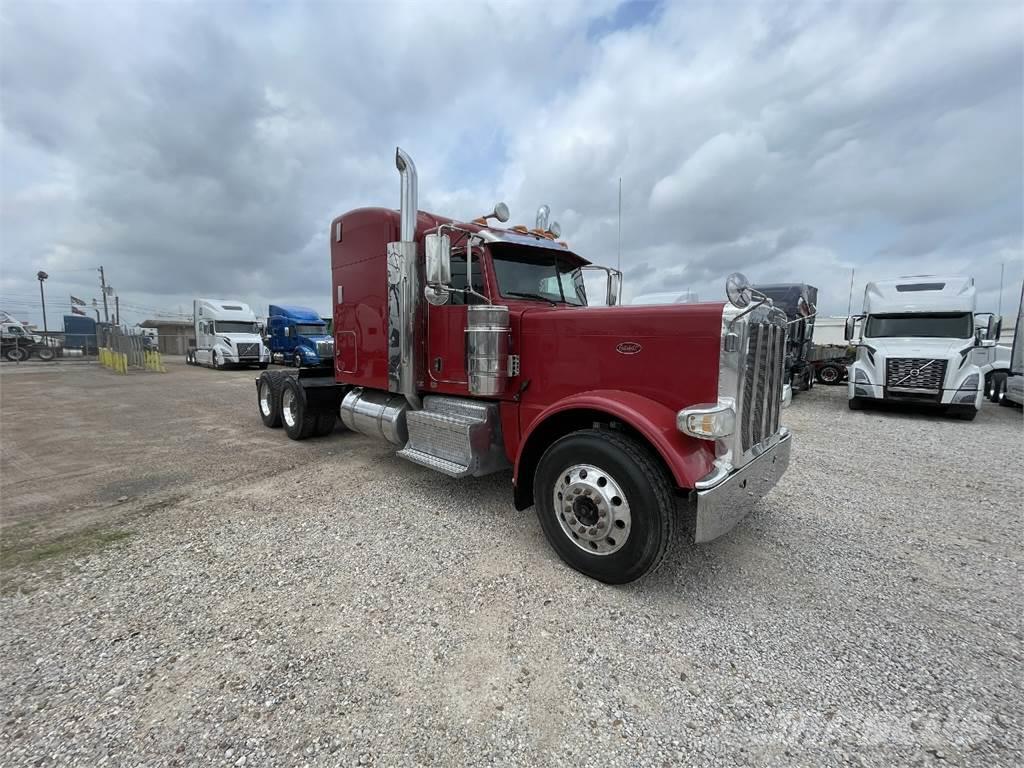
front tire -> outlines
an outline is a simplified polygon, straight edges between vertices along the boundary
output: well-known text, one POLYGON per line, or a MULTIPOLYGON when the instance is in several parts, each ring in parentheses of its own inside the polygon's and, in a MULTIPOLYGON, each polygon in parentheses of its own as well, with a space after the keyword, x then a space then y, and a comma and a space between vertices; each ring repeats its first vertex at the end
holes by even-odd
POLYGON ((855 397, 848 400, 848 406, 849 410, 854 411, 864 410, 864 401, 860 398, 855 397))
POLYGON ((293 364, 296 369, 302 368, 302 358, 300 352, 295 352, 293 359, 293 364))
POLYGON ((51 347, 41 347, 35 351, 37 356, 41 361, 53 361, 56 357, 56 351, 51 347))
POLYGON ((636 439, 607 430, 583 430, 564 436, 549 447, 540 460, 535 477, 538 519, 549 544, 569 566, 592 578, 611 584, 629 583, 652 571, 662 562, 671 541, 676 517, 676 510, 667 473, 647 446, 636 439))
POLYGON ((4 353, 4 357, 8 360, 14 362, 21 362, 27 360, 30 354, 22 347, 15 346, 10 348, 4 353))

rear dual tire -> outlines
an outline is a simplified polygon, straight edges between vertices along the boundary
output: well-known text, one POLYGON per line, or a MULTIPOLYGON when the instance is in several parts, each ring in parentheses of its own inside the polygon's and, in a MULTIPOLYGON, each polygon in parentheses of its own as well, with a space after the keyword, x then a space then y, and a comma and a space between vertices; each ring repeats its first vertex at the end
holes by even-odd
POLYGON ((302 386, 298 379, 285 373, 277 373, 283 378, 280 390, 279 408, 280 420, 289 438, 295 440, 302 440, 312 437, 323 437, 333 432, 337 422, 337 414, 335 406, 335 398, 308 391, 302 386))
POLYGON ((832 364, 827 364, 820 367, 817 372, 817 378, 820 383, 827 385, 836 385, 842 382, 843 371, 840 366, 832 364))
POLYGON ((607 430, 592 429, 571 433, 550 446, 540 460, 535 476, 536 504, 540 525, 550 545, 569 566, 592 578, 612 585, 632 582, 657 568, 663 560, 671 542, 677 514, 669 476, 648 447, 629 436, 607 430))

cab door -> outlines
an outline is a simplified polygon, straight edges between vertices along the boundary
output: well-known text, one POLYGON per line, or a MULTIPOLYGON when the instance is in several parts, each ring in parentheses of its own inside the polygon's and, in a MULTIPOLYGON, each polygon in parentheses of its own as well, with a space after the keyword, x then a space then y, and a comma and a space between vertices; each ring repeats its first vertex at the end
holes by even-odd
MULTIPOLYGON (((465 331, 467 322, 467 304, 485 303, 481 299, 457 290, 452 290, 449 295, 449 302, 438 307, 427 303, 427 351, 426 368, 430 390, 452 394, 468 394, 468 379, 466 369, 465 331)), ((451 253, 451 286, 456 289, 464 289, 471 283, 467 272, 465 250, 451 253)), ((479 251, 475 249, 473 261, 473 273, 471 280, 474 290, 481 294, 486 294, 479 251)))

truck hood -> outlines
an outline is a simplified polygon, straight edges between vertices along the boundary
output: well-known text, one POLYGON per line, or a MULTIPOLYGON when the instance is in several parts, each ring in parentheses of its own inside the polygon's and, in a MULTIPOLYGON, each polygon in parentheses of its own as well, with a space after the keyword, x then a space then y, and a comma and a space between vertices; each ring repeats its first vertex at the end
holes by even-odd
POLYGON ((547 403, 589 390, 616 390, 641 395, 675 410, 696 403, 717 401, 717 394, 723 306, 722 302, 667 305, 569 308, 565 307, 523 307, 520 316, 520 348, 512 352, 520 355, 521 379, 531 381, 521 399, 525 403, 535 399, 547 403))
POLYGON ((919 338, 910 338, 889 337, 885 338, 865 338, 864 343, 877 350, 883 357, 890 358, 898 357, 917 358, 948 359, 958 355, 966 348, 973 349, 974 345, 973 339, 919 338))

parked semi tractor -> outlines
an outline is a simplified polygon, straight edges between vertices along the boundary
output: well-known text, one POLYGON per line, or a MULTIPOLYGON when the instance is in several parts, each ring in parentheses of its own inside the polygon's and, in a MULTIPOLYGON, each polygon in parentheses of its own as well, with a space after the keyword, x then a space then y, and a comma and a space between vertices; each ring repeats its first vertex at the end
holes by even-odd
POLYGON ((303 307, 283 305, 270 305, 267 320, 266 341, 271 353, 272 361, 279 364, 290 363, 296 367, 309 366, 332 365, 334 353, 334 341, 328 330, 327 325, 315 310, 303 307))
POLYGON ((14 362, 20 362, 35 356, 42 361, 52 361, 62 350, 55 340, 47 338, 41 335, 29 333, 21 322, 14 320, 0 322, 0 355, 4 359, 14 362))
POLYGON ((234 300, 209 299, 197 298, 194 302, 194 323, 195 343, 188 348, 185 361, 193 365, 202 365, 221 369, 231 366, 257 366, 262 369, 267 369, 270 359, 270 354, 257 330, 256 316, 247 304, 234 300))
POLYGON ((655 306, 620 306, 621 273, 591 264, 557 239, 559 231, 542 205, 533 228, 491 226, 509 219, 505 205, 469 223, 418 210, 416 170, 410 157, 399 148, 395 161, 401 177, 401 210, 363 207, 334 219, 330 231, 335 352, 333 373, 267 371, 257 379, 257 404, 265 425, 282 425, 294 440, 334 430, 337 414, 346 428, 389 441, 404 459, 453 477, 480 476, 511 469, 514 505, 521 510, 534 505, 547 540, 567 564, 596 579, 616 583, 632 581, 656 566, 666 553, 675 528, 688 523, 697 542, 711 541, 731 529, 775 484, 789 462, 791 437, 780 421, 786 315, 752 296, 747 280, 735 274, 727 284, 731 302, 655 306), (601 268, 605 306, 588 307, 583 273, 601 268))
POLYGON ((1008 371, 998 371, 993 377, 990 393, 991 400, 1002 405, 1013 405, 1024 406, 1024 286, 1022 286, 1021 300, 1018 310, 1008 371))
POLYGON ((754 286, 757 292, 771 299, 774 305, 786 313, 788 321, 788 330, 784 368, 785 381, 791 385, 794 392, 812 389, 816 376, 816 369, 809 360, 812 348, 817 299, 817 287, 805 284, 769 284, 754 286))
POLYGON ((848 404, 851 409, 859 409, 868 403, 882 401, 929 404, 967 420, 973 420, 980 408, 988 374, 1008 367, 1008 363, 988 353, 996 348, 1001 321, 989 314, 986 329, 975 329, 976 292, 973 277, 943 277, 924 275, 868 283, 865 289, 863 315, 847 318, 845 332, 847 340, 854 340, 858 324, 860 331, 856 358, 848 368, 848 404))

